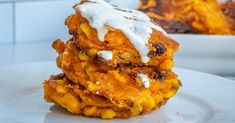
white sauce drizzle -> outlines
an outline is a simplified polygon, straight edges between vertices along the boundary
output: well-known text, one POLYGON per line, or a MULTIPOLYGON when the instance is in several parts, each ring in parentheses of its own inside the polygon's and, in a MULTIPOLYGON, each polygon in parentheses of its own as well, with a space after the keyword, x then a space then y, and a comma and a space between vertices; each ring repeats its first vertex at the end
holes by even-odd
POLYGON ((139 53, 141 57, 142 62, 146 63, 149 61, 148 52, 149 52, 148 41, 152 33, 152 28, 162 32, 162 33, 166 35, 166 33, 161 27, 156 25, 152 23, 150 18, 146 15, 140 11, 123 8, 118 8, 120 7, 113 6, 107 3, 103 0, 85 0, 75 6, 76 10, 80 11, 81 15, 88 20, 90 25, 97 30, 98 37, 100 41, 104 41, 105 40, 105 36, 108 32, 107 26, 111 26, 112 27, 120 30, 126 35, 137 50, 139 53))
POLYGON ((113 56, 112 51, 104 50, 100 51, 97 53, 102 55, 102 59, 103 58, 108 61, 112 59, 113 56))
POLYGON ((150 84, 149 79, 147 75, 140 73, 142 74, 137 74, 137 76, 141 78, 142 82, 142 84, 143 84, 145 88, 149 88, 150 86, 150 84))

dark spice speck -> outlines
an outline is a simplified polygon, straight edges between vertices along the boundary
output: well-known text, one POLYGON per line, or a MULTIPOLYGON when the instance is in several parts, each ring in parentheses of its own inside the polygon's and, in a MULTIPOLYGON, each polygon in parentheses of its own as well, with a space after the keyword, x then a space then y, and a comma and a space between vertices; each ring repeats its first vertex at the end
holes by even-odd
POLYGON ((152 77, 157 80, 163 81, 165 78, 165 74, 166 73, 157 71, 152 73, 152 77))
POLYGON ((167 49, 163 44, 159 43, 155 43, 151 45, 155 48, 154 52, 153 50, 149 51, 148 56, 150 57, 157 56, 155 55, 159 56, 163 55, 166 51, 167 49))

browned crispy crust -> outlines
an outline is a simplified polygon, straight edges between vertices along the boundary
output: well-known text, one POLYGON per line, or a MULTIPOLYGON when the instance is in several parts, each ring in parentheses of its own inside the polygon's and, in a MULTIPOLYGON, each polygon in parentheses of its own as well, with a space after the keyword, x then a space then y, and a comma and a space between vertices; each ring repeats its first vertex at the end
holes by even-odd
MULTIPOLYGON (((144 12, 151 18, 162 26, 167 32, 172 33, 191 33, 212 34, 235 34, 232 26, 231 22, 227 19, 222 11, 221 6, 216 0, 141 0, 139 7, 139 11, 140 10, 144 12)), ((227 7, 227 10, 231 11, 231 7, 227 7)))
MULTIPOLYGON (((44 97, 47 102, 53 102, 60 105, 65 108, 72 113, 79 114, 91 117, 112 118, 116 117, 117 118, 127 118, 139 115, 140 114, 145 114, 153 110, 157 110, 166 103, 168 99, 175 95, 176 91, 179 87, 179 81, 174 79, 164 80, 164 82, 160 82, 152 83, 151 89, 144 89, 133 87, 137 89, 134 89, 129 87, 123 88, 121 84, 115 85, 115 87, 109 86, 108 89, 114 89, 114 91, 107 90, 101 86, 106 86, 110 83, 100 83, 101 89, 94 91, 95 87, 97 84, 90 82, 87 87, 77 83, 75 83, 67 78, 66 78, 65 74, 61 74, 50 77, 50 79, 44 82, 44 97), (105 114, 107 111, 111 113, 112 117, 106 117, 105 114), (109 93, 107 96, 107 92, 110 92, 115 95, 111 96, 109 93), (95 93, 99 91, 99 94, 95 93), (128 91, 127 89, 132 89, 128 91)), ((108 81, 113 81, 111 77, 108 81)))
POLYGON ((89 54, 89 49, 90 50, 94 51, 107 50, 112 50, 113 54, 114 55, 112 60, 107 63, 111 66, 116 66, 119 64, 132 64, 141 65, 158 66, 159 62, 170 61, 172 60, 173 53, 177 51, 179 46, 179 44, 168 36, 164 35, 160 32, 154 29, 151 38, 149 39, 149 43, 152 51, 150 52, 156 52, 153 54, 149 54, 151 57, 150 61, 146 64, 143 64, 143 63, 138 52, 134 47, 129 40, 120 30, 109 27, 110 31, 109 32, 105 37, 105 41, 103 42, 98 40, 97 34, 95 29, 90 26, 89 25, 87 20, 80 15, 79 10, 77 13, 72 15, 66 20, 66 24, 69 28, 69 32, 73 35, 73 39, 81 49, 86 49, 86 51, 88 51, 87 55, 91 56, 93 54, 89 54), (159 45, 158 44, 162 45, 165 49, 162 53, 163 50, 153 46, 159 45))
POLYGON ((230 24, 232 29, 234 33, 232 34, 235 34, 235 2, 229 1, 221 5, 222 6, 222 10, 230 24))
POLYGON ((226 14, 228 16, 229 16, 234 19, 235 19, 235 2, 230 1, 232 2, 227 2, 223 4, 222 5, 222 9, 225 15, 226 14))

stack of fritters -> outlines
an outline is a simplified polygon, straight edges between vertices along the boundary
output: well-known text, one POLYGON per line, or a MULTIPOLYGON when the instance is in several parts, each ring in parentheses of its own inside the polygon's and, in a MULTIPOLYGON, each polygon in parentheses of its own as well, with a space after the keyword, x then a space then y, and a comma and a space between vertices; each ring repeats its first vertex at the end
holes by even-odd
POLYGON ((44 82, 44 86, 45 100, 49 102, 53 102, 62 106, 72 113, 79 114, 91 117, 100 117, 105 119, 116 118, 127 118, 152 111, 159 108, 166 103, 168 99, 175 95, 177 90, 181 85, 180 81, 177 79, 177 75, 170 70, 174 66, 173 55, 178 49, 178 43, 173 40, 168 36, 157 30, 153 29, 152 34, 148 42, 149 44, 150 50, 148 55, 150 58, 149 62, 145 63, 142 62, 139 53, 122 31, 111 27, 107 27, 109 31, 106 35, 103 42, 99 41, 96 29, 92 28, 84 17, 82 17, 80 11, 78 11, 74 14, 66 19, 66 24, 69 28, 69 32, 73 37, 65 43, 59 39, 55 41, 52 46, 58 52, 57 63, 58 67, 64 72, 62 74, 51 76, 50 79, 44 82), (106 58, 104 57, 102 51, 110 51, 113 56, 106 58))
POLYGON ((222 5, 217 2, 217 0, 141 0, 139 7, 139 11, 140 10, 144 12, 151 18, 162 26, 167 32, 172 33, 189 33, 212 34, 235 34, 235 30, 234 27, 235 23, 231 21, 230 20, 227 16, 227 15, 231 16, 234 15, 234 10, 233 10, 235 2, 227 2, 226 4, 222 4, 222 5))

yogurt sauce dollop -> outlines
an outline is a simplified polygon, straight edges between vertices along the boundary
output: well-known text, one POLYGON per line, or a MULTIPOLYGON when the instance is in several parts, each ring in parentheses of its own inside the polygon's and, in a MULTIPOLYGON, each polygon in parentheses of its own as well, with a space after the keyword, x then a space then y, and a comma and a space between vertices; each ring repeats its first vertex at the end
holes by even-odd
POLYGON ((76 11, 77 10, 80 11, 81 15, 89 21, 90 26, 96 29, 97 31, 98 37, 100 41, 104 41, 105 36, 108 32, 107 26, 110 26, 117 29, 121 30, 128 38, 134 46, 139 53, 141 57, 141 59, 143 63, 147 63, 149 61, 148 52, 149 52, 148 41, 152 33, 152 28, 157 30, 161 32, 166 35, 166 33, 161 27, 156 25, 152 23, 150 18, 142 12, 135 10, 128 9, 110 5, 103 0, 82 0, 82 2, 74 7, 76 11))
POLYGON ((100 51, 99 50, 98 54, 101 54, 102 58, 103 58, 108 61, 112 59, 113 56, 112 51, 104 50, 100 51))
POLYGON ((150 86, 150 81, 147 75, 140 73, 136 75, 141 78, 142 84, 143 84, 145 88, 149 88, 150 86))

